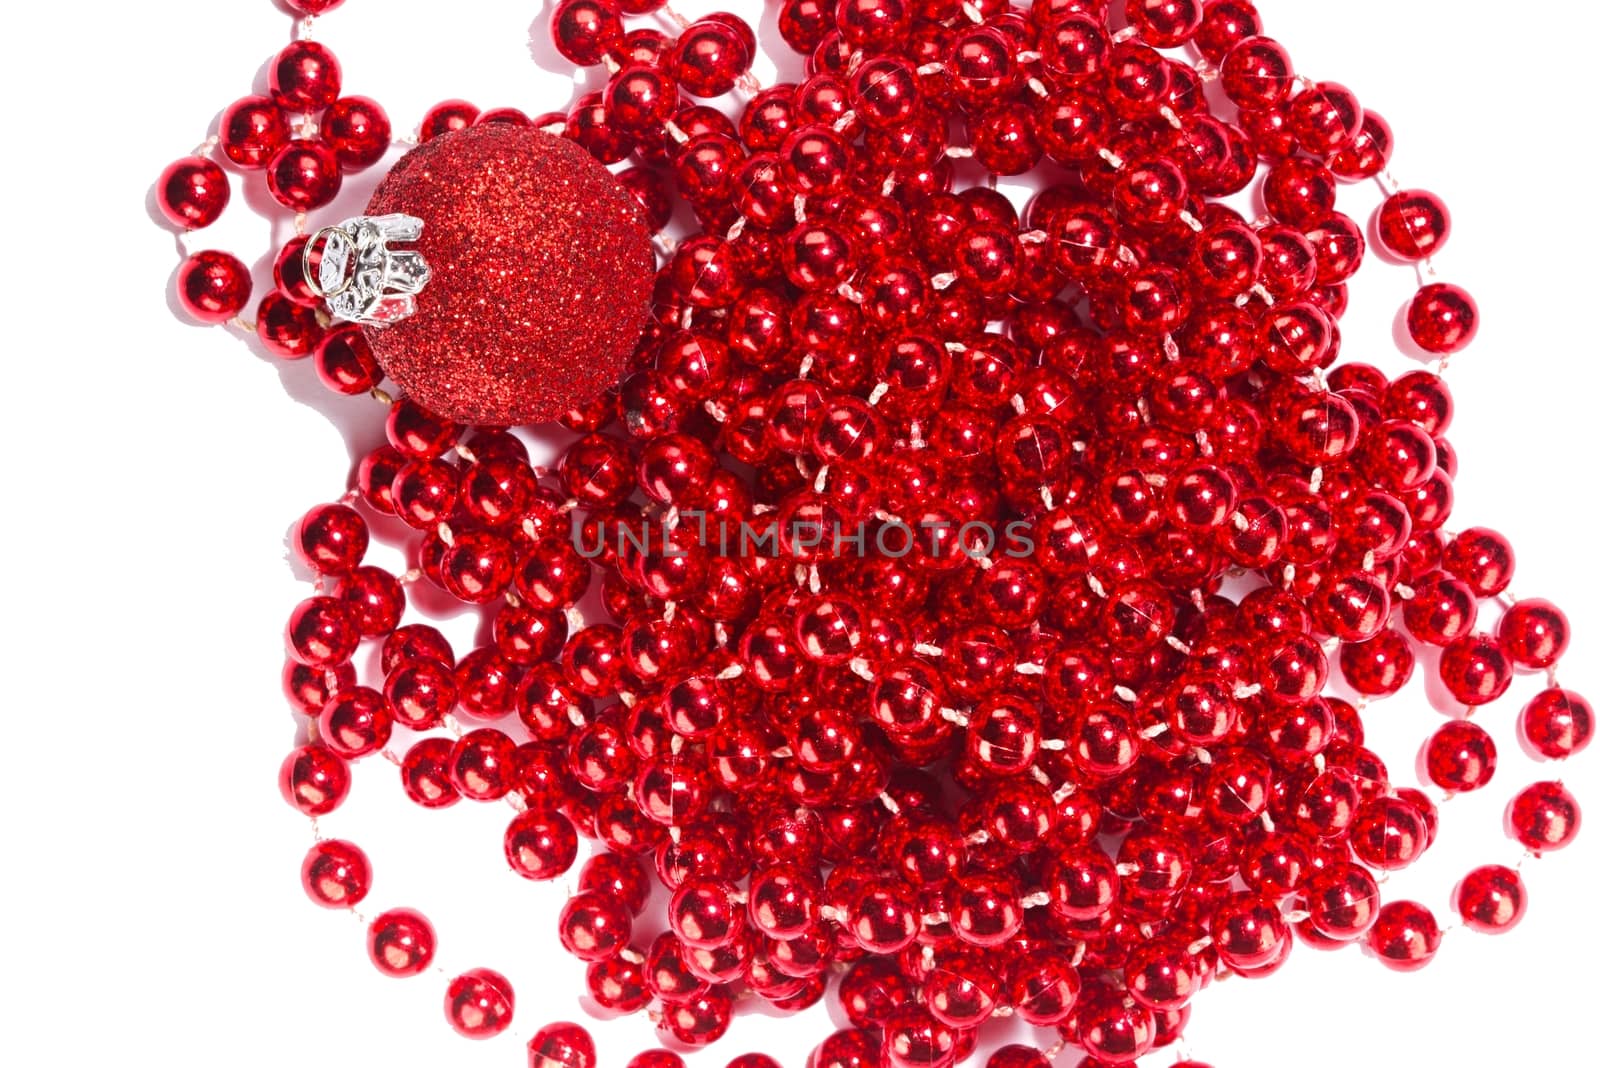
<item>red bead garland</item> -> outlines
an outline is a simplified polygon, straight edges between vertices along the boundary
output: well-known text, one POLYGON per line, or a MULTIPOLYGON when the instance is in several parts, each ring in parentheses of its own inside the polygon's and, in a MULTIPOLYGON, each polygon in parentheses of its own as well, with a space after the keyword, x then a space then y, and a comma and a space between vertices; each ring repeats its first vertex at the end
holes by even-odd
MULTIPOLYGON (((1388 968, 1422 968, 1441 947, 1438 919, 1418 902, 1382 900, 1375 875, 1416 862, 1438 834, 1436 807, 1365 748, 1359 708, 1326 693, 1332 660, 1362 700, 1397 693, 1433 644, 1442 686, 1468 712, 1503 695, 1519 670, 1553 675, 1519 717, 1522 740, 1543 759, 1564 760, 1590 743, 1593 709, 1553 681, 1570 629, 1555 604, 1505 596, 1516 562, 1507 540, 1484 527, 1445 535, 1452 502, 1451 395, 1438 375, 1339 362, 1345 285, 1366 254, 1362 227, 1335 210, 1339 182, 1385 174, 1393 133, 1342 84, 1301 79, 1248 0, 1129 0, 1118 32, 1097 0, 921 7, 896 0, 785 0, 778 33, 809 61, 803 81, 761 89, 748 79, 756 37, 736 14, 680 20, 676 39, 625 22, 659 3, 561 0, 550 28, 560 54, 612 77, 562 117, 443 101, 421 120, 418 141, 484 121, 555 128, 604 162, 637 161, 618 176, 659 232, 682 199, 701 231, 674 244, 658 274, 654 316, 619 387, 562 420, 579 436, 547 472, 505 430, 458 427, 378 389, 383 376, 358 330, 328 324, 304 280, 300 237, 280 253, 253 326, 269 353, 313 360, 328 388, 389 401, 388 444, 362 459, 351 498, 306 513, 294 544, 319 586, 290 616, 285 692, 315 728, 280 771, 283 797, 311 818, 333 812, 349 792, 349 761, 382 752, 420 807, 509 799, 505 860, 526 879, 557 879, 576 863, 580 835, 599 842, 557 924, 597 1003, 615 1013, 650 1010, 665 1041, 695 1049, 727 1031, 737 990, 792 1011, 822 998, 830 964, 850 1024, 813 1050, 809 1068, 942 1068, 970 1055, 985 1020, 1008 1014, 1061 1035, 1048 1052, 1010 1045, 989 1055, 992 1068, 1039 1068, 1070 1043, 1094 1066, 1125 1064, 1180 1037, 1193 995, 1219 975, 1268 976, 1300 940, 1321 949, 1361 940, 1388 968), (431 626, 401 626, 409 584, 424 580, 486 613, 488 640, 460 658, 431 626), (970 158, 995 175, 1023 174, 1047 158, 1067 175, 1017 211, 990 188, 955 189, 955 162, 970 158), (368 509, 420 531, 408 575, 365 566, 368 509), (653 878, 668 890, 666 934, 630 945, 653 878), (1222 203, 1264 166, 1266 219, 1248 222, 1222 203), (382 638, 382 685, 358 686, 351 656, 382 638), (715 98, 738 88, 749 98, 737 120, 682 97, 715 98), (1214 80, 1237 110, 1213 109, 1201 86, 1214 80), (594 586, 607 618, 576 606, 594 586)), ((317 209, 390 147, 390 120, 372 99, 342 96, 339 60, 322 44, 298 39, 270 65, 271 93, 229 106, 213 143, 296 213, 317 209)), ((1390 191, 1374 227, 1384 252, 1424 263, 1448 242, 1451 216, 1431 192, 1390 191)), ((1479 309, 1459 285, 1430 281, 1407 306, 1408 335, 1423 352, 1449 357, 1474 340, 1479 309)), ((1420 765, 1445 792, 1477 790, 1495 774, 1495 740, 1465 717, 1429 737, 1420 765)), ((1565 847, 1582 823, 1576 799, 1554 780, 1526 787, 1506 810, 1510 835, 1534 854, 1565 847)), ((205 323, 236 320, 251 293, 243 263, 201 251, 177 275, 183 308, 205 323)), ((510 1027, 515 997, 505 976, 479 967, 449 981, 445 1014, 462 1035, 485 1039, 510 1027)), ((157 201, 175 226, 208 226, 229 202, 226 176, 203 153, 164 172, 157 201)), ((1495 934, 1517 924, 1527 903, 1518 871, 1488 864, 1463 878, 1453 903, 1466 927, 1495 934)), ((307 894, 324 907, 354 907, 372 883, 367 857, 347 841, 318 838, 301 871, 307 894)), ((431 967, 437 939, 421 913, 396 908, 369 922, 368 953, 385 975, 415 975, 431 967)), ((553 1023, 528 1041, 529 1068, 593 1068, 594 1042, 578 1024, 553 1023)), ((629 1068, 682 1068, 674 1053, 654 1049, 629 1068)), ((339 0, 290 0, 309 16, 339 0)), ((729 1066, 772 1068, 756 1053, 729 1066)))

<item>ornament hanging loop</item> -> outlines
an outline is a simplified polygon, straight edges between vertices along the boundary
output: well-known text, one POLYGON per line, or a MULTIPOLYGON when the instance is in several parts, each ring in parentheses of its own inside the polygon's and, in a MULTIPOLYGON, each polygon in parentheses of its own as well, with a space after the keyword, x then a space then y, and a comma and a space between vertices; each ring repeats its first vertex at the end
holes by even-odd
POLYGON ((307 287, 315 296, 325 301, 330 300, 344 292, 353 284, 353 276, 346 271, 337 287, 331 291, 324 288, 319 271, 314 263, 313 249, 329 241, 336 235, 353 246, 356 237, 339 226, 325 226, 313 233, 301 250, 302 273, 307 287))

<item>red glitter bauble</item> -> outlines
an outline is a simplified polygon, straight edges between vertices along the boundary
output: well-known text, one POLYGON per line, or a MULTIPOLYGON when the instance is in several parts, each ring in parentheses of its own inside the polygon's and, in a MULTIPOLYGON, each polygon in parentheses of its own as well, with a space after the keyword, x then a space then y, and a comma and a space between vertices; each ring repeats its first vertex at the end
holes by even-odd
POLYGON ((467 128, 431 139, 402 158, 381 183, 368 206, 368 214, 403 213, 423 219, 425 229, 416 245, 433 271, 413 316, 389 327, 367 329, 373 353, 389 377, 422 406, 461 423, 504 426, 546 422, 614 384, 643 332, 655 265, 649 234, 633 197, 580 146, 532 128, 497 123, 467 128))

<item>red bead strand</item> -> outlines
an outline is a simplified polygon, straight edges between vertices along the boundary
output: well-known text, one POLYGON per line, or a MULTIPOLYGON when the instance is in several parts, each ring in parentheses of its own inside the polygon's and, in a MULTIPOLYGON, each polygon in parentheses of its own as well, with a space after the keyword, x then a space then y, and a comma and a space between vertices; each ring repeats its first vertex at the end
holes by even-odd
MULTIPOLYGON (((362 459, 347 499, 306 512, 292 542, 317 587, 289 616, 285 688, 312 735, 281 766, 282 796, 314 822, 343 803, 353 761, 381 754, 420 808, 505 800, 505 863, 528 880, 566 876, 585 837, 598 843, 556 925, 597 1003, 616 1013, 649 1011, 665 1043, 697 1049, 727 1032, 739 993, 791 1012, 820 1000, 832 975, 850 1023, 811 1052, 810 1068, 944 1068, 970 1055, 985 1020, 1012 1015, 1060 1037, 992 1053, 995 1068, 1041 1068, 1071 1043, 1095 1066, 1126 1064, 1181 1037, 1194 994, 1222 974, 1262 978, 1282 966, 1297 940, 1323 950, 1361 941, 1390 969, 1420 969, 1440 950, 1441 926, 1425 904, 1382 900, 1378 876, 1418 861, 1439 832, 1436 807, 1364 746, 1365 703, 1398 692, 1438 646, 1435 680, 1468 715, 1505 694, 1518 671, 1549 674, 1518 720, 1526 747, 1550 761, 1576 756, 1593 737, 1593 709, 1555 681, 1570 623, 1552 602, 1509 596, 1515 553, 1487 527, 1445 534, 1453 505, 1452 396, 1436 372, 1477 335, 1477 303, 1433 271, 1452 224, 1442 199, 1389 177, 1393 132, 1344 85, 1302 77, 1248 0, 1130 0, 1116 32, 1106 3, 1038 0, 1030 7, 784 0, 777 31, 807 63, 801 80, 763 88, 750 77, 757 37, 737 14, 687 20, 654 0, 560 0, 549 29, 562 56, 610 75, 604 89, 555 114, 442 101, 417 126, 421 142, 482 122, 534 123, 613 163, 660 235, 681 199, 698 231, 662 244, 653 315, 623 382, 562 420, 577 436, 548 471, 508 431, 456 426, 387 391, 360 330, 327 322, 304 278, 303 232, 283 247, 253 323, 264 349, 286 360, 310 356, 328 388, 388 403, 387 443, 362 459), (1336 210, 1340 183, 1371 178, 1386 193, 1374 226, 1382 251, 1419 268, 1406 330, 1438 366, 1398 376, 1342 360, 1339 321, 1366 251, 1362 227, 1336 210), (482 614, 483 644, 458 656, 436 629, 402 620, 421 582, 482 614), (1046 159, 1068 177, 1038 190, 1020 213, 991 187, 956 188, 956 160, 996 176, 1027 173, 1046 159), (375 515, 397 515, 410 534, 403 576, 364 563, 375 515), (1223 203, 1263 169, 1267 218, 1247 223, 1223 203), (635 942, 653 882, 662 885, 666 930, 635 942), (376 639, 382 676, 361 684, 352 662, 376 639), (1333 662, 1362 699, 1354 706, 1326 692, 1333 662), (1224 579, 1238 569, 1266 583, 1237 599, 1224 579), (753 526, 773 533, 758 551, 736 543, 753 526), (629 21, 659 9, 665 33, 629 21), (700 102, 734 94, 732 117, 700 102)), ((206 149, 162 173, 156 200, 174 226, 205 227, 228 203, 227 177, 207 153, 261 177, 300 225, 391 146, 382 106, 344 91, 338 58, 303 31, 337 0, 290 0, 303 32, 270 64, 270 94, 235 101, 206 149)), ((1475 717, 1433 731, 1420 766, 1446 793, 1481 789, 1496 771, 1496 742, 1475 717)), ((250 274, 227 253, 196 252, 178 270, 179 303, 200 322, 240 322, 250 274)), ((1578 802, 1558 779, 1526 786, 1506 809, 1510 836, 1533 854, 1563 849, 1582 824, 1578 802)), ((1466 928, 1498 934, 1520 921, 1528 895, 1518 870, 1490 863, 1464 876, 1452 904, 1466 928)), ((503 974, 477 967, 448 980, 446 1020, 472 1039, 508 1030, 516 998, 503 974)), ((364 920, 373 964, 392 977, 437 970, 433 926, 412 909, 364 920)), ((365 854, 319 832, 301 873, 313 902, 354 909, 372 884, 365 854)), ((556 1022, 528 1039, 529 1068, 594 1068, 594 1043, 580 1025, 556 1022)), ((682 1068, 672 1051, 638 1055, 637 1068, 682 1068)), ((729 1068, 773 1068, 752 1053, 729 1068)))

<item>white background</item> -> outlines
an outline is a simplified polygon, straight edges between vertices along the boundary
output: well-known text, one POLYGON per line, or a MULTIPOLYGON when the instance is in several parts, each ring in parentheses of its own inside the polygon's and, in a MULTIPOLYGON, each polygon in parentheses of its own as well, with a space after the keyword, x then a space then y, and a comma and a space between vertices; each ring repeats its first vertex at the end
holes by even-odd
MULTIPOLYGON (((22 4, 8 16, 6 83, 5 421, 13 458, 2 480, 12 600, 7 614, 0 1021, 0 1063, 16 1064, 520 1066, 525 1036, 550 1019, 580 1018, 581 967, 558 950, 552 931, 564 885, 531 886, 504 870, 498 841, 506 809, 468 804, 431 814, 401 804, 387 764, 361 768, 352 800, 326 826, 367 846, 378 874, 367 912, 410 903, 435 918, 446 967, 497 966, 518 984, 518 1021, 510 1035, 479 1045, 455 1037, 440 1018, 442 979, 385 980, 367 963, 357 922, 310 906, 297 885, 308 828, 277 796, 274 774, 295 730, 278 688, 281 620, 305 590, 285 559, 284 533, 305 507, 340 494, 351 458, 379 441, 377 404, 323 393, 308 364, 275 364, 233 334, 183 323, 169 309, 174 237, 150 215, 149 189, 161 167, 202 140, 223 105, 251 90, 291 24, 268 0, 22 4)), ((1395 125, 1399 180, 1441 192, 1457 222, 1439 269, 1477 294, 1483 332, 1447 375, 1459 402, 1456 528, 1482 522, 1508 532, 1520 552, 1515 592, 1558 598, 1577 629, 1563 681, 1599 698, 1600 584, 1596 577, 1596 199, 1592 179, 1594 7, 1571 0, 1516 9, 1430 0, 1260 0, 1268 32, 1288 44, 1302 73, 1344 81, 1395 125)), ((1526 866, 1532 908, 1518 931, 1495 940, 1456 930, 1424 973, 1400 977, 1353 950, 1329 955, 1302 948, 1267 982, 1230 981, 1201 995, 1188 1036, 1193 1055, 1224 1068, 1592 1063, 1597 825, 1567 851, 1526 866)), ((542 40, 547 12, 540 0, 351 0, 316 27, 344 61, 346 90, 378 96, 402 130, 445 96, 536 112, 567 104, 570 88, 547 47, 530 57, 529 30, 542 40)), ((1520 754, 1511 724, 1533 683, 1482 715, 1502 744, 1497 784, 1445 805, 1443 842, 1385 893, 1422 898, 1447 918, 1450 886, 1473 863, 1516 860, 1499 815, 1513 787, 1554 773, 1520 754)), ((1344 325, 1345 356, 1403 369, 1389 334, 1414 279, 1409 270, 1368 259, 1344 325)), ((818 1009, 795 1020, 740 1015, 727 1039, 692 1063, 716 1067, 738 1052, 766 1049, 792 1068, 831 1027, 818 1009)), ((1442 719, 1414 687, 1368 713, 1375 744, 1399 782, 1410 782, 1416 747, 1442 719)), ((268 251, 269 228, 248 210, 266 201, 256 174, 216 230, 198 237, 256 262, 268 251)), ((591 1025, 608 1068, 653 1042, 648 1023, 640 1018, 591 1025)), ((1600 810, 1593 750, 1567 776, 1581 800, 1600 810)), ((1378 201, 1371 184, 1341 192, 1341 208, 1365 222, 1378 201)), ((352 215, 377 176, 369 174, 326 215, 352 215)))

